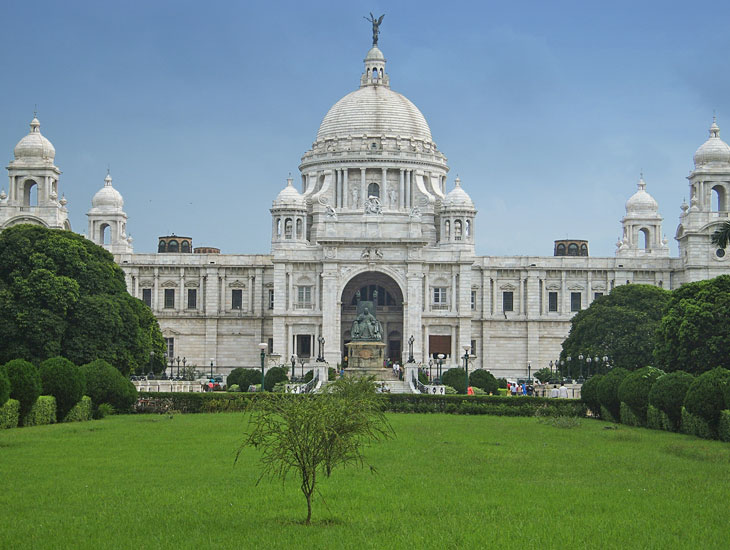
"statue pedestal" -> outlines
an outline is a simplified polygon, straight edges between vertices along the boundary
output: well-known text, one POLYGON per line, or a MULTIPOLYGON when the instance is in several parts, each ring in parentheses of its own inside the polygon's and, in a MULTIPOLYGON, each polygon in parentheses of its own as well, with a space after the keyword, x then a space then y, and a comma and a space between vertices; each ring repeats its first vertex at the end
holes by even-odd
POLYGON ((348 370, 360 369, 367 370, 383 369, 385 354, 385 344, 378 341, 354 341, 346 344, 348 351, 348 370))

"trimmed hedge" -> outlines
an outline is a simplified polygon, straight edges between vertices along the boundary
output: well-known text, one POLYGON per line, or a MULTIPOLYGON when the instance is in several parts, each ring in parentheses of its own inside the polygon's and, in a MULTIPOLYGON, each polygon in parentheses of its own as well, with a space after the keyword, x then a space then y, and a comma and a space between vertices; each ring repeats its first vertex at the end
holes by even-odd
POLYGON ((706 439, 715 439, 717 434, 706 420, 700 416, 691 414, 684 406, 681 411, 681 427, 680 431, 685 434, 692 435, 706 439))
POLYGON ((11 389, 10 382, 4 367, 0 365, 0 406, 4 405, 10 397, 10 393, 11 389))
MULTIPOLYGON (((646 419, 648 403, 648 397, 651 389, 655 382, 665 373, 661 370, 650 366, 648 366, 629 373, 623 380, 618 388, 618 397, 621 403, 629 407, 639 424, 634 425, 646 426, 646 419)), ((623 422, 623 410, 622 412, 622 424, 623 422)))
POLYGON ((618 388, 623 380, 630 372, 622 367, 616 367, 607 373, 599 382, 597 388, 597 393, 598 399, 602 407, 606 409, 610 414, 611 419, 617 422, 620 417, 620 401, 618 397, 618 388))
POLYGON ((600 418, 601 416, 600 404, 597 391, 598 385, 604 375, 598 374, 591 377, 587 380, 584 383, 581 387, 581 399, 586 405, 593 415, 595 417, 600 418))
POLYGON ((35 426, 51 424, 56 422, 56 397, 43 395, 38 397, 28 414, 22 417, 22 426, 35 426))
POLYGON ((19 418, 20 404, 18 400, 12 399, 8 399, 0 408, 0 429, 14 428, 18 426, 19 418))
POLYGON ((42 391, 44 395, 53 395, 56 399, 57 417, 62 420, 68 413, 80 400, 84 394, 85 381, 76 365, 64 357, 53 357, 42 362, 39 368, 40 375, 42 382, 42 391))
POLYGON ((730 410, 723 410, 720 415, 720 419, 718 425, 718 435, 719 439, 726 442, 730 442, 730 410))
POLYGON ((16 399, 20 402, 20 421, 22 426, 23 418, 28 414, 41 393, 41 380, 37 368, 31 363, 22 359, 14 359, 5 364, 5 370, 8 376, 11 388, 10 397, 16 399))
MULTIPOLYGON (((651 405, 649 405, 647 409, 647 427, 653 429, 669 431, 678 431, 679 425, 673 422, 665 412, 651 405)), ((681 409, 680 414, 681 416, 681 409)))
POLYGON ((628 426, 646 427, 646 422, 636 415, 633 410, 629 405, 624 402, 621 402, 620 407, 620 422, 628 426))
POLYGON ((83 396, 79 402, 69 411, 63 419, 62 422, 68 422, 87 421, 92 419, 92 402, 91 398, 87 396, 83 396))
MULTIPOLYGON (((403 394, 382 394, 386 410, 393 412, 472 414, 482 414, 504 416, 574 416, 583 417, 586 413, 585 405, 578 400, 529 397, 520 397, 445 395, 403 394)), ((141 413, 163 413, 173 410, 185 413, 212 412, 240 412, 246 409, 251 399, 266 398, 268 394, 228 393, 209 393, 141 393, 135 410, 141 413)), ((293 394, 286 394, 293 398, 300 397, 293 394)))
POLYGON ((261 384, 261 373, 260 369, 245 368, 239 367, 232 370, 228 376, 226 382, 228 388, 233 385, 238 385, 241 392, 247 392, 250 385, 261 384))
POLYGON ((711 431, 716 434, 721 410, 727 409, 724 396, 726 387, 730 382, 730 370, 718 367, 699 375, 690 386, 684 400, 684 406, 688 412, 703 419, 708 424, 711 431))
POLYGON ((671 423, 672 427, 670 431, 678 431, 681 423, 681 411, 688 388, 694 380, 694 376, 684 371, 677 371, 660 376, 652 387, 649 393, 649 406, 659 410, 665 415, 671 423))

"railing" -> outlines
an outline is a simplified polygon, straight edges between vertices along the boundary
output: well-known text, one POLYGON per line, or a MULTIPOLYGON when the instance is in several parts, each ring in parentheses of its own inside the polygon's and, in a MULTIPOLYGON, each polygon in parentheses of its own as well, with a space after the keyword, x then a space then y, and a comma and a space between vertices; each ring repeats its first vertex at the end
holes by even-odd
POLYGON ((417 375, 414 371, 413 376, 413 387, 417 389, 420 393, 428 393, 428 391, 418 378, 418 373, 417 375))
POLYGON ((313 391, 316 387, 319 380, 319 377, 317 372, 315 372, 313 377, 312 380, 305 385, 302 390, 301 393, 312 393, 313 391))
POLYGON ((297 309, 307 309, 309 310, 314 309, 313 302, 295 302, 294 304, 294 308, 297 309))

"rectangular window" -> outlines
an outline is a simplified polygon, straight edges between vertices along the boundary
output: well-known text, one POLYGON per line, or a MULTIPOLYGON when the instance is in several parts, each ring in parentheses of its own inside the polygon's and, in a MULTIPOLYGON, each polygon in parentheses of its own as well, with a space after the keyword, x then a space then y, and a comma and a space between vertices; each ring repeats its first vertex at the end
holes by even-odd
POLYGON ((243 295, 241 289, 233 289, 231 295, 232 309, 238 309, 238 310, 242 309, 242 303, 243 295))
POLYGON ((514 309, 514 297, 512 291, 504 291, 502 295, 503 301, 503 308, 502 308, 504 312, 512 312, 514 309))
POLYGON ((571 295, 571 310, 572 312, 576 312, 581 310, 581 293, 579 292, 572 292, 571 295))
POLYGON ((310 309, 312 306, 312 287, 303 285, 297 287, 297 307, 304 309, 310 309))
POLYGON ((268 309, 273 311, 274 307, 274 290, 269 288, 268 293, 268 309))
POLYGON ((477 291, 476 290, 472 290, 471 293, 471 310, 476 310, 477 295, 477 291))
POLYGON ((469 352, 470 355, 475 356, 476 356, 477 345, 477 341, 475 340, 471 340, 470 344, 471 346, 469 352))
POLYGON ((190 309, 196 309, 197 307, 197 289, 188 289, 187 294, 187 308, 190 309))
POLYGON ((603 296, 603 292, 595 292, 594 295, 594 300, 598 298, 603 296))
POLYGON ((273 338, 268 338, 267 342, 268 346, 268 353, 269 355, 273 354, 273 338))
POLYGON ((151 308, 152 306, 152 289, 148 288, 144 288, 143 290, 142 288, 142 299, 145 304, 146 305, 151 308))
POLYGON ((558 312, 558 292, 548 292, 548 312, 558 312))
POLYGON ((311 358, 311 335, 296 335, 296 342, 297 356, 300 358, 311 358))
POLYGON ((433 300, 432 304, 434 309, 444 309, 448 308, 447 297, 447 287, 433 287, 433 300))
POLYGON ((164 289, 164 308, 169 309, 174 309, 175 305, 175 289, 164 289))
POLYGON ((164 338, 167 356, 167 358, 171 358, 174 357, 175 346, 174 345, 174 338, 170 337, 172 338, 164 338))

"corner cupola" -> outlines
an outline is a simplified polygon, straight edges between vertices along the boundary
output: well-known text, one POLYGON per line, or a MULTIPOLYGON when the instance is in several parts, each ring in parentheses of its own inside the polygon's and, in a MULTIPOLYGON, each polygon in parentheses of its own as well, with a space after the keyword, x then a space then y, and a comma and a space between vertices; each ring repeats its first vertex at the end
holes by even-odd
POLYGON ((720 129, 716 122, 715 116, 709 130, 709 139, 699 147, 695 153, 694 158, 695 167, 698 168, 708 165, 714 165, 721 164, 725 165, 730 164, 730 146, 720 138, 720 129))
POLYGON ((381 50, 374 44, 364 59, 364 72, 361 77, 361 87, 370 86, 383 86, 390 89, 389 80, 389 76, 385 70, 386 60, 381 50))

